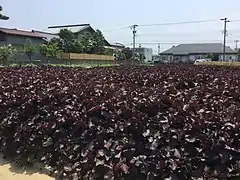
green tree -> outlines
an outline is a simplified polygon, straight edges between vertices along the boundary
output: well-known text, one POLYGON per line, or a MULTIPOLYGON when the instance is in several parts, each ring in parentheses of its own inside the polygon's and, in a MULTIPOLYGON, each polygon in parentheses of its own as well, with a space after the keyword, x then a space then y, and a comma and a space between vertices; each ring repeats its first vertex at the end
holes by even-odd
POLYGON ((141 54, 140 53, 139 58, 140 62, 144 62, 145 58, 146 59, 145 55, 141 54))
POLYGON ((206 58, 211 59, 211 61, 214 57, 215 56, 211 53, 207 54, 206 58))
POLYGON ((56 37, 52 38, 49 42, 49 43, 56 44, 57 44, 57 45, 59 49, 63 49, 63 45, 61 39, 59 38, 54 38, 56 37))
POLYGON ((12 57, 13 57, 15 50, 12 46, 13 45, 3 45, 5 46, 0 46, 0 60, 5 64, 7 61, 8 60, 12 57))
POLYGON ((93 50, 92 50, 93 52, 91 53, 98 54, 104 54, 105 47, 104 49, 105 41, 105 39, 101 31, 100 30, 96 30, 95 34, 94 32, 93 34, 91 38, 92 38, 93 46, 93 50))
POLYGON ((46 44, 42 44, 40 47, 40 52, 46 59, 48 63, 49 61, 49 59, 54 58, 60 58, 61 52, 60 48, 59 48, 57 43, 55 41, 55 43, 51 41, 50 42, 46 44))
POLYGON ((113 50, 115 49, 105 48, 104 51, 104 53, 102 54, 111 56, 115 54, 117 53, 113 50))
POLYGON ((96 46, 92 36, 89 32, 86 32, 78 35, 78 40, 80 43, 82 49, 82 53, 94 54, 94 46, 96 46))
POLYGON ((124 53, 122 51, 118 50, 114 50, 115 61, 116 60, 120 60, 121 61, 126 59, 126 57, 124 53))
MULTIPOLYGON (((0 13, 0 21, 1 20, 8 20, 9 18, 9 17, 4 15, 0 13)), ((0 12, 3 10, 2 6, 0 4, 0 12)))
POLYGON ((74 33, 70 30, 66 29, 62 29, 59 33, 59 39, 55 38, 54 41, 57 42, 58 46, 63 52, 70 53, 79 53, 98 54, 105 54, 105 46, 104 48, 105 43, 105 39, 101 31, 99 30, 95 30, 97 31, 93 33, 85 32, 78 32, 74 33))
POLYGON ((75 43, 74 41, 76 40, 76 37, 72 31, 67 29, 61 29, 59 33, 60 41, 59 43, 61 44, 61 47, 63 51, 64 52, 68 53, 73 52, 74 49, 76 44, 75 43))
POLYGON ((131 60, 131 59, 133 56, 132 50, 129 48, 124 48, 122 51, 125 55, 126 60, 131 60))
POLYGON ((33 45, 30 39, 27 39, 25 44, 24 45, 24 52, 27 56, 29 59, 30 63, 32 63, 32 57, 35 53, 37 51, 37 47, 33 45))

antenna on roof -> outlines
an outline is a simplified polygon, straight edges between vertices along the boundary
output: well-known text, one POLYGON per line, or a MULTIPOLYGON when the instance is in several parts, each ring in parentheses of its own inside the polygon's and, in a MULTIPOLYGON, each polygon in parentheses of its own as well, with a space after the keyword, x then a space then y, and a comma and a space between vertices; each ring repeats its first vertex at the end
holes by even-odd
POLYGON ((49 26, 48 29, 61 28, 74 27, 88 26, 90 26, 90 24, 77 24, 73 25, 67 25, 53 26, 49 26))

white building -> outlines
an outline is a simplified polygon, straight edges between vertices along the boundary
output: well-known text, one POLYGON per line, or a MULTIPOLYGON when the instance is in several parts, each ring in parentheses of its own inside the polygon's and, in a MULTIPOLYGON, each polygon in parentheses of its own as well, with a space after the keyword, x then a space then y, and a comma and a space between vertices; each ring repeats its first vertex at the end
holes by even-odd
MULTIPOLYGON (((181 44, 173 47, 161 53, 161 59, 162 61, 175 62, 192 62, 198 59, 203 59, 208 57, 206 56, 212 56, 212 60, 215 61, 222 61, 223 59, 223 44, 219 43, 205 43, 203 44, 181 44)), ((233 50, 230 47, 226 46, 225 51, 226 49, 225 61, 237 61, 238 59, 238 54, 233 50)))
POLYGON ((151 48, 137 47, 139 48, 135 48, 135 52, 137 57, 142 61, 147 62, 145 63, 152 62, 153 56, 153 50, 151 48))

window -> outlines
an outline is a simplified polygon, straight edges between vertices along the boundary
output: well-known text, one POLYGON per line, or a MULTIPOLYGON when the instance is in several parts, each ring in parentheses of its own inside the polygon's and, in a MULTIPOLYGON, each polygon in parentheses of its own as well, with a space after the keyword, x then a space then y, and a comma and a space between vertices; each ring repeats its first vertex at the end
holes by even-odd
POLYGON ((1 33, 0 34, 0 41, 5 41, 6 39, 5 35, 1 33))

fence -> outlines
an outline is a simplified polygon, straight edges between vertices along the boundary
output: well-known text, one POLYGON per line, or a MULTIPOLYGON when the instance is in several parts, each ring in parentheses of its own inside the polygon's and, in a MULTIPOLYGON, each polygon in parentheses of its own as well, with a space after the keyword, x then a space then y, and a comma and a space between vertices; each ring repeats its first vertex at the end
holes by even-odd
MULTIPOLYGON (((60 58, 59 59, 51 58, 48 59, 48 63, 55 64, 77 65, 79 64, 98 65, 112 65, 116 63, 114 56, 101 55, 91 54, 87 54, 69 53, 62 53, 60 58)), ((0 61, 0 64, 25 64, 32 63, 35 64, 35 60, 34 60, 31 62, 30 62, 27 60, 25 60, 25 61, 21 59, 22 60, 15 60, 17 61, 12 60, 4 61, 0 61)), ((45 63, 46 59, 42 58, 41 60, 36 60, 37 61, 36 65, 37 64, 45 63)))
POLYGON ((91 54, 87 54, 69 53, 62 53, 60 60, 54 60, 53 64, 57 63, 72 64, 94 64, 98 65, 105 64, 114 64, 115 62, 114 56, 101 55, 91 54))

